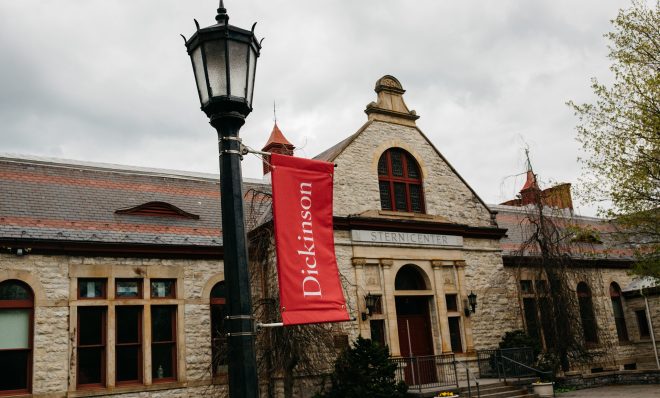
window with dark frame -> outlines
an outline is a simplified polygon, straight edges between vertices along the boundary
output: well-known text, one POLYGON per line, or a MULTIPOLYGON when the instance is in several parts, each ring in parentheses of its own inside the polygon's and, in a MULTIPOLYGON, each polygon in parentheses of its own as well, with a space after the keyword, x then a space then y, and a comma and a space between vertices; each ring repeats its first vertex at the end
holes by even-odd
POLYGON ((116 287, 115 294, 115 299, 121 299, 134 298, 138 299, 142 298, 142 279, 115 279, 115 286, 116 287))
POLYGON ((385 331, 385 327, 384 320, 380 319, 381 320, 370 320, 371 340, 376 343, 380 344, 382 347, 386 347, 385 331))
POLYGON ((0 395, 17 393, 16 394, 27 393, 31 392, 32 368, 31 370, 33 339, 33 320, 34 298, 32 291, 28 285, 20 281, 14 280, 8 280, 0 283, 0 364, 11 364, 11 366, 3 366, 0 375, 0 395))
POLYGON ((142 306, 116 306, 115 311, 116 334, 115 351, 115 375, 117 383, 141 383, 143 379, 142 376, 143 358, 142 343, 142 316, 143 310, 142 306))
POLYGON ((107 291, 106 287, 107 283, 106 279, 101 279, 79 278, 78 281, 78 295, 77 295, 79 299, 105 299, 107 295, 106 292, 107 291))
POLYGON ((176 306, 151 305, 152 353, 151 359, 152 371, 152 378, 153 382, 166 381, 176 379, 177 365, 176 340, 176 306))
POLYGON ((166 279, 116 278, 112 287, 115 293, 115 309, 112 313, 115 337, 113 346, 107 346, 108 307, 113 301, 108 301, 107 288, 107 278, 79 278, 77 282, 78 296, 81 300, 104 300, 101 304, 77 305, 78 315, 76 359, 77 384, 79 388, 106 387, 106 368, 108 364, 108 350, 113 350, 115 360, 113 365, 115 385, 140 384, 144 382, 143 370, 145 365, 145 360, 151 360, 153 382, 177 380, 177 305, 161 301, 161 305, 150 305, 152 333, 151 352, 150 358, 145 358, 143 327, 144 308, 144 283, 149 283, 150 291, 148 296, 154 299, 176 299, 176 279, 166 279))
POLYGON ((420 169, 414 157, 404 150, 400 148, 392 148, 385 151, 381 156, 378 163, 378 170, 379 186, 381 205, 382 210, 401 211, 406 212, 425 213, 422 180, 420 169))
POLYGON ((621 290, 619 286, 615 281, 610 284, 610 294, 617 333, 618 339, 621 342, 625 342, 629 341, 629 339, 625 320, 624 311, 622 301, 622 297, 621 290))
POLYGON ((639 339, 646 339, 650 338, 650 332, 647 315, 645 309, 635 311, 638 326, 639 334, 639 339))
POLYGON ((221 281, 212 288, 210 300, 211 308, 211 327, 212 349, 212 366, 213 374, 218 374, 227 371, 228 359, 228 350, 225 326, 225 317, 228 315, 226 303, 226 293, 224 281, 221 281))
POLYGON ((80 306, 77 308, 78 318, 77 351, 77 384, 80 386, 105 386, 106 340, 106 307, 86 306, 80 306))
POLYGON ((445 296, 446 302, 446 307, 447 311, 458 311, 458 307, 457 296, 456 294, 448 294, 445 296))
POLYGON ((520 280, 520 289, 522 294, 533 294, 533 285, 531 280, 520 280))
POLYGON ((532 297, 523 297, 523 309, 527 334, 531 337, 538 339, 540 338, 539 328, 537 315, 537 311, 536 299, 532 297))
POLYGON ((150 282, 150 286, 151 298, 176 298, 176 279, 152 279, 150 282))
POLYGON ((460 317, 448 317, 448 321, 449 327, 451 348, 453 353, 459 353, 463 352, 460 323, 460 317))
POLYGON ((584 341, 588 345, 593 345, 598 343, 597 328, 593 305, 591 290, 585 282, 580 282, 577 287, 579 309, 582 325, 584 341))
POLYGON ((379 315, 383 313, 382 308, 382 295, 371 295, 375 297, 374 304, 372 310, 370 311, 370 315, 379 315))

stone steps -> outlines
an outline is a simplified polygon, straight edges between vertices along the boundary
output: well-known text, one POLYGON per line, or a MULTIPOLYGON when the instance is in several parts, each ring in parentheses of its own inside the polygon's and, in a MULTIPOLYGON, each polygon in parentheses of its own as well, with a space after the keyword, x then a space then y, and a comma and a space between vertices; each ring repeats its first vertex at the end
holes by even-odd
MULTIPOLYGON (((471 386, 472 398, 480 397, 481 398, 535 398, 535 395, 529 393, 526 387, 513 386, 501 382, 499 383, 484 385, 480 385, 480 386, 478 395, 476 386, 471 386)), ((467 387, 462 387, 459 391, 460 397, 469 397, 469 391, 467 387)))
MULTIPOLYGON (((480 385, 479 392, 478 395, 476 385, 471 385, 471 398, 539 398, 534 394, 529 393, 526 386, 513 385, 502 382, 498 382, 496 383, 480 385)), ((457 390, 452 388, 436 389, 430 389, 422 392, 410 391, 409 396, 428 398, 433 397, 440 391, 448 391, 452 390, 458 392, 461 398, 466 398, 470 397, 468 387, 462 387, 457 390)))

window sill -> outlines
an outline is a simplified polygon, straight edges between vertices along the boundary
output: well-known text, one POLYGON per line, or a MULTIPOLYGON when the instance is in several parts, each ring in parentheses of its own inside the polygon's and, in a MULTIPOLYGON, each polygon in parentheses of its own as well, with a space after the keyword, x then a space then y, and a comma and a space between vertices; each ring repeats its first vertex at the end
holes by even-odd
POLYGON ((22 392, 21 391, 11 390, 13 391, 4 392, 0 391, 0 397, 5 398, 22 397, 20 398, 32 397, 31 393, 26 391, 22 392))
POLYGON ((170 389, 183 388, 187 386, 187 382, 167 381, 161 381, 163 382, 158 382, 151 385, 133 384, 129 385, 121 385, 112 387, 89 389, 80 389, 76 391, 71 391, 67 393, 67 397, 87 397, 106 396, 136 392, 154 391, 170 389))
POLYGON ((378 214, 382 216, 395 217, 410 218, 431 219, 436 218, 432 215, 424 213, 406 212, 401 211, 383 210, 378 210, 378 214))

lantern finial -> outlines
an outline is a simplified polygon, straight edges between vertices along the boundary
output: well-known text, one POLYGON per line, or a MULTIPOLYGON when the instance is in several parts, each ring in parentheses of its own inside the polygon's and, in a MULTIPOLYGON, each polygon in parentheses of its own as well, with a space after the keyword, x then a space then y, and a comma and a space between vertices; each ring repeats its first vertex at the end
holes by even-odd
POLYGON ((220 0, 219 4, 219 8, 217 10, 218 13, 215 18, 218 23, 223 23, 226 25, 229 18, 227 14, 227 11, 224 5, 224 4, 223 0, 220 0))

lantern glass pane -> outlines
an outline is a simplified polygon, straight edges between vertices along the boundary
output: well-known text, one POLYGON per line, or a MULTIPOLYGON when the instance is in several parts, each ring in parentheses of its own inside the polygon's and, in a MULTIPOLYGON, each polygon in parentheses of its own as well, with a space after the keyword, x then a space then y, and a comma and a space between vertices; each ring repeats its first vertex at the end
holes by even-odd
POLYGON ((216 41, 209 41, 204 44, 207 64, 207 71, 209 78, 209 83, 211 87, 211 96, 214 97, 227 95, 226 70, 226 59, 225 54, 224 41, 218 40, 216 41))
POLYGON ((193 51, 192 55, 192 59, 196 80, 198 90, 200 97, 201 103, 203 104, 207 103, 209 99, 205 76, 201 51, 200 46, 193 51))
POLYGON ((250 49, 250 54, 248 74, 248 80, 247 95, 248 95, 247 102, 251 108, 252 104, 253 93, 254 87, 253 88, 255 72, 256 62, 256 52, 250 49))
POLYGON ((229 48, 230 82, 231 82, 230 89, 230 94, 235 97, 246 98, 247 73, 248 65, 247 53, 249 44, 235 41, 230 41, 228 44, 229 48))

